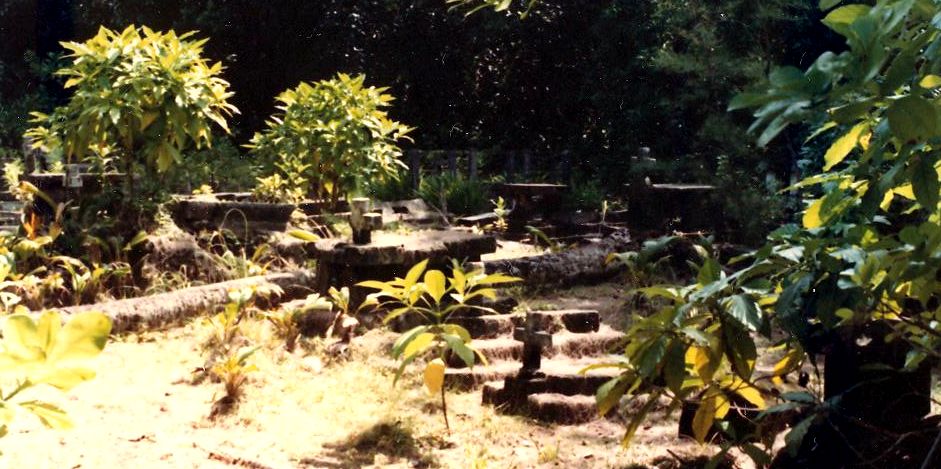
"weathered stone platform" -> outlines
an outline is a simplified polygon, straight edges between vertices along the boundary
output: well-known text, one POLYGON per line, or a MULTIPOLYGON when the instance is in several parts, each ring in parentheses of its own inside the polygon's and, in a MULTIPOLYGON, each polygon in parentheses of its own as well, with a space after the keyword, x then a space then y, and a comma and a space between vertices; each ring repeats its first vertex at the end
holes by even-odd
POLYGON ((452 259, 471 261, 479 261, 482 254, 495 252, 497 247, 496 239, 492 236, 476 234, 464 231, 449 230, 445 231, 422 231, 406 234, 374 232, 370 243, 360 245, 344 239, 327 239, 308 244, 305 248, 310 256, 317 259, 317 290, 323 294, 332 286, 338 287, 346 286, 352 289, 351 303, 357 306, 366 295, 362 288, 353 288, 356 283, 367 280, 390 280, 397 277, 404 277, 412 266, 427 259, 432 267, 447 267, 452 259))
POLYGON ((623 341, 624 335, 601 323, 598 312, 590 310, 561 310, 557 311, 536 311, 523 315, 494 314, 472 317, 456 317, 451 320, 468 329, 474 339, 473 345, 488 361, 487 365, 479 364, 471 369, 464 367, 459 360, 451 360, 446 371, 446 383, 454 388, 466 390, 482 388, 483 403, 497 406, 501 411, 528 416, 541 420, 561 424, 578 424, 598 418, 594 395, 598 388, 619 373, 613 369, 597 369, 582 373, 587 366, 598 363, 599 357, 614 352, 623 341), (524 325, 551 336, 551 340, 538 350, 542 359, 537 372, 524 372, 521 360, 526 361, 526 344, 514 339, 514 329, 520 335, 524 325))

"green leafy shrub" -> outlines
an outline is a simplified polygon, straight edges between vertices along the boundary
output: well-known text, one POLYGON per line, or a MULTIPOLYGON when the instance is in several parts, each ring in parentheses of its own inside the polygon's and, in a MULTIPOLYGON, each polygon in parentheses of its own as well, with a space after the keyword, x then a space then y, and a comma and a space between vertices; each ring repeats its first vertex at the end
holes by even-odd
POLYGON ((605 194, 603 188, 596 181, 588 180, 574 182, 565 193, 563 203, 564 208, 571 210, 600 210, 605 199, 605 194))
POLYGON ((168 174, 168 179, 165 183, 175 191, 184 193, 189 192, 203 185, 208 185, 213 188, 215 192, 239 192, 248 190, 254 186, 259 169, 259 165, 250 160, 248 156, 241 151, 231 136, 226 135, 222 136, 217 135, 212 138, 212 147, 193 148, 183 152, 182 164, 173 167, 168 174))
POLYGON ((73 424, 63 410, 53 404, 33 399, 23 399, 23 394, 36 387, 48 386, 61 391, 68 391, 82 382, 92 379, 96 373, 85 365, 103 350, 111 330, 111 320, 103 314, 95 312, 76 313, 64 326, 58 313, 45 311, 36 321, 26 314, 16 314, 6 318, 2 328, 2 339, 0 343, 0 370, 4 378, 0 381, 0 436, 6 434, 8 425, 14 420, 18 408, 35 415, 47 427, 61 429, 71 428, 73 424))
POLYGON ((191 143, 200 148, 211 144, 213 122, 228 133, 226 118, 239 111, 227 101, 232 95, 227 82, 220 77, 223 68, 221 63, 212 64, 202 56, 204 40, 192 40, 193 32, 178 35, 174 32, 156 32, 146 27, 130 26, 120 32, 101 27, 94 37, 82 43, 64 42, 71 64, 57 71, 58 75, 66 78, 65 87, 74 91, 68 103, 55 109, 51 114, 33 113, 35 126, 25 134, 47 152, 62 154, 70 161, 89 159, 101 168, 116 167, 128 172, 127 184, 132 187, 134 168, 138 166, 163 173, 182 160, 183 150, 191 143))
POLYGON ((394 358, 402 360, 393 382, 398 381, 405 368, 416 359, 426 355, 435 357, 427 363, 423 375, 425 386, 431 396, 440 393, 443 414, 446 426, 450 432, 445 394, 444 379, 448 353, 454 353, 469 367, 473 367, 477 356, 486 361, 473 347, 470 333, 460 325, 449 323, 451 316, 461 309, 473 308, 493 312, 488 308, 467 304, 472 300, 479 298, 496 299, 494 286, 520 281, 521 279, 500 274, 486 274, 481 271, 465 272, 455 261, 449 278, 441 270, 427 270, 428 260, 415 264, 404 277, 385 282, 373 281, 360 282, 359 286, 379 290, 370 296, 370 302, 377 302, 379 308, 389 311, 383 322, 388 323, 404 315, 419 315, 423 323, 402 334, 393 345, 392 352, 394 358))
MULTIPOLYGON (((721 267, 714 252, 703 250, 695 283, 687 286, 666 285, 644 288, 648 296, 664 299, 668 304, 650 318, 639 319, 630 331, 623 359, 607 365, 622 369, 622 375, 598 389, 598 403, 602 414, 618 406, 621 397, 650 393, 649 403, 664 395, 675 401, 699 400, 692 424, 696 438, 702 442, 715 427, 730 437, 719 456, 737 444, 760 466, 766 465, 776 428, 759 424, 752 434, 735 433, 727 422, 735 395, 760 408, 772 397, 780 402, 759 415, 764 418, 801 408, 800 418, 784 438, 793 457, 813 427, 839 432, 840 437, 810 456, 852 465, 884 457, 897 439, 872 430, 886 424, 855 415, 846 396, 859 387, 875 385, 867 380, 848 384, 852 387, 815 396, 811 391, 789 392, 781 381, 807 361, 832 349, 871 341, 871 351, 900 346, 904 360, 894 365, 865 352, 858 369, 889 369, 878 389, 891 389, 892 381, 941 357, 941 335, 938 322, 941 269, 941 188, 937 147, 941 132, 941 61, 936 51, 941 43, 940 4, 925 1, 883 0, 872 5, 854 4, 832 8, 841 2, 824 0, 824 24, 846 39, 847 51, 822 53, 805 72, 789 66, 772 71, 766 87, 735 97, 730 109, 753 109, 759 145, 767 145, 791 124, 817 124, 813 139, 827 134, 830 144, 821 156, 822 170, 791 187, 807 200, 799 224, 783 225, 769 235, 764 247, 731 261, 736 270, 721 267), (758 385, 756 337, 774 340, 783 356, 773 368, 769 382, 758 385), (883 337, 870 334, 881 327, 892 331, 883 337)), ((654 404, 647 405, 631 419, 625 441, 629 440, 654 404)), ((820 460, 806 463, 818 468, 820 460)))
POLYGON ((488 197, 489 185, 480 181, 473 181, 460 176, 455 176, 445 173, 422 178, 417 194, 428 204, 445 212, 460 215, 468 215, 480 213, 486 211, 491 205, 488 197))
POLYGON ((406 178, 390 178, 379 181, 367 181, 363 192, 372 199, 383 201, 395 201, 411 199, 416 197, 417 191, 411 187, 411 182, 406 178))
POLYGON ((363 186, 363 180, 378 181, 397 177, 399 170, 406 166, 400 161, 401 151, 397 145, 412 129, 389 118, 385 109, 394 98, 385 92, 387 88, 364 87, 365 75, 353 77, 339 73, 335 79, 310 83, 302 82, 295 88, 284 91, 276 98, 279 112, 268 121, 266 130, 255 134, 249 146, 253 152, 270 162, 293 184, 305 184, 301 188, 309 195, 336 203, 342 197, 363 186))
POLYGON ((256 184, 252 191, 252 196, 257 202, 278 203, 296 203, 304 198, 303 189, 291 183, 280 175, 276 173, 266 177, 260 177, 256 179, 256 184))

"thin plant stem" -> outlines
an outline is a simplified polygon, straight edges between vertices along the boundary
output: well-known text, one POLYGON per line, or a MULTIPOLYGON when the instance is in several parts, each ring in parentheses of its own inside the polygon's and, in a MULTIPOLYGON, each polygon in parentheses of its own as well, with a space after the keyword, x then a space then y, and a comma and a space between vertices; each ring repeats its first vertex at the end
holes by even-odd
POLYGON ((447 410, 447 406, 445 394, 445 387, 443 384, 441 387, 441 400, 444 419, 447 431, 449 436, 451 435, 451 430, 448 418, 447 410))

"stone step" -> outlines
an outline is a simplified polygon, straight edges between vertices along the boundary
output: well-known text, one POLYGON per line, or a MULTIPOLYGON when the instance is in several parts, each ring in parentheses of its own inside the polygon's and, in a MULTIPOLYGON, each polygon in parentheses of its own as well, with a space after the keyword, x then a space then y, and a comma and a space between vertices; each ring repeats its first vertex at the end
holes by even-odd
POLYGON ((533 311, 529 313, 537 318, 539 326, 543 330, 554 333, 563 329, 575 333, 583 333, 596 332, 599 330, 601 323, 598 311, 592 310, 556 310, 554 311, 533 311))
POLYGON ((535 394, 527 396, 527 415, 538 420, 563 425, 574 425, 586 423, 600 418, 595 398, 591 396, 579 395, 572 396, 554 393, 546 393, 542 394, 535 394))
MULTIPOLYGON (((612 352, 615 347, 623 340, 624 334, 609 327, 605 326, 597 332, 589 333, 576 333, 564 331, 552 335, 553 346, 544 348, 542 352, 543 357, 553 357, 559 355, 564 355, 574 358, 596 355, 605 355, 612 352)), ((521 362, 524 344, 510 337, 496 337, 498 338, 474 340, 471 345, 491 362, 508 360, 517 362, 521 362)), ((463 362, 457 357, 452 357, 449 361, 449 365, 456 368, 464 366, 463 362)))
POLYGON ((17 233, 19 229, 19 225, 4 225, 0 224, 0 232, 5 232, 11 234, 15 234, 17 233))
MULTIPOLYGON (((618 370, 614 368, 593 369, 583 375, 579 372, 589 365, 597 364, 604 359, 596 358, 594 359, 568 360, 543 360, 541 370, 545 375, 545 379, 537 384, 533 382, 533 392, 552 392, 564 394, 580 394, 593 395, 597 388, 618 374, 618 370)), ((489 382, 499 381, 516 376, 521 368, 521 364, 517 362, 504 361, 483 365, 477 365, 473 369, 465 368, 447 368, 445 376, 446 385, 459 389, 466 390, 476 389, 489 382)))
POLYGON ((512 335, 514 327, 518 324, 517 316, 505 314, 491 314, 475 317, 452 317, 451 322, 466 328, 474 339, 492 339, 502 335, 512 335))

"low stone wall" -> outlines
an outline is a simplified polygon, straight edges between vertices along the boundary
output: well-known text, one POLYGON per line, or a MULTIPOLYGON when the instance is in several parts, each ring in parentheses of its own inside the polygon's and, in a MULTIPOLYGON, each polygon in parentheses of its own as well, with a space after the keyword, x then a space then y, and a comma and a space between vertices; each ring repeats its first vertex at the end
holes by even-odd
POLYGON ((87 311, 97 311, 107 314, 113 321, 112 333, 131 332, 164 326, 209 311, 228 302, 228 291, 232 289, 263 286, 278 286, 284 291, 280 297, 272 297, 267 301, 269 306, 305 296, 312 292, 314 275, 311 271, 300 271, 271 274, 181 289, 176 291, 143 297, 119 300, 95 304, 61 308, 57 309, 67 315, 87 311))
POLYGON ((631 240, 627 230, 614 233, 596 242, 591 242, 559 253, 483 262, 484 270, 489 273, 499 272, 523 278, 527 287, 569 286, 577 284, 592 283, 609 279, 624 269, 620 263, 605 264, 608 254, 625 251, 632 248, 631 240))

